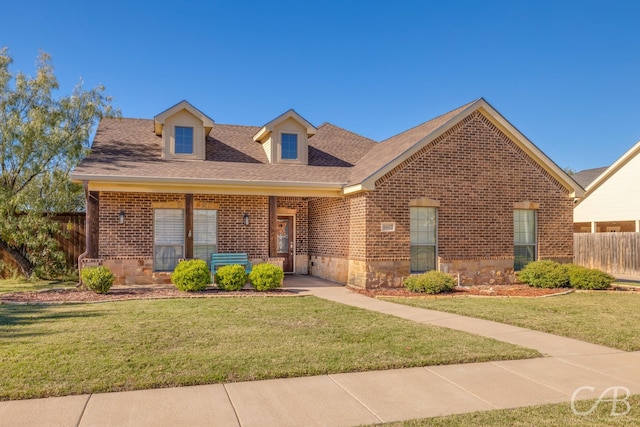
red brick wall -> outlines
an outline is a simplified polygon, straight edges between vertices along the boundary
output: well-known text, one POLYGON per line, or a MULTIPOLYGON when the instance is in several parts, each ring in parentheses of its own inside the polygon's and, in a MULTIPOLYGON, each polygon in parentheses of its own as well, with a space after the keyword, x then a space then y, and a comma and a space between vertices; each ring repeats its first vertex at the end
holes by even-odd
POLYGON ((309 200, 309 256, 329 256, 361 260, 365 259, 367 249, 366 228, 366 200, 364 194, 341 198, 317 198, 309 200))
POLYGON ((367 194, 367 212, 368 260, 409 259, 409 203, 411 199, 428 198, 439 201, 438 216, 438 255, 444 259, 511 259, 513 255, 513 203, 525 201, 539 203, 538 218, 538 258, 572 259, 572 214, 573 202, 565 189, 483 116, 476 112, 457 126, 378 181, 375 191, 367 194), (384 221, 396 221, 396 233, 380 233, 380 224, 384 221))
MULTIPOLYGON (((122 257, 153 257, 153 202, 184 202, 184 194, 100 192, 100 232, 99 258, 122 257), (123 210, 126 212, 125 224, 118 224, 118 213, 123 210)), ((194 202, 204 202, 217 203, 221 206, 218 211, 218 252, 246 252, 250 258, 268 257, 268 198, 260 196, 208 195, 194 195, 194 202), (241 223, 245 212, 250 214, 250 226, 245 226, 241 223)))
POLYGON ((368 216, 366 194, 360 194, 348 198, 350 210, 349 233, 349 260, 365 260, 370 249, 369 246, 370 237, 367 230, 368 216))
POLYGON ((204 201, 212 203, 219 203, 218 218, 218 252, 238 252, 247 253, 249 258, 257 258, 268 257, 268 197, 264 196, 207 195, 194 195, 194 201, 204 201), (243 217, 245 212, 250 214, 250 226, 243 226, 243 217))
POLYGON ((341 198, 314 198, 309 200, 309 219, 308 223, 309 237, 309 255, 314 256, 331 256, 347 258, 349 247, 349 214, 350 212, 348 200, 341 198))
POLYGON ((116 192, 100 192, 99 212, 99 238, 98 257, 103 258, 128 256, 153 257, 153 215, 152 202, 184 201, 184 196, 176 194, 128 193, 116 192), (118 224, 118 215, 119 211, 124 211, 126 215, 125 224, 118 224))

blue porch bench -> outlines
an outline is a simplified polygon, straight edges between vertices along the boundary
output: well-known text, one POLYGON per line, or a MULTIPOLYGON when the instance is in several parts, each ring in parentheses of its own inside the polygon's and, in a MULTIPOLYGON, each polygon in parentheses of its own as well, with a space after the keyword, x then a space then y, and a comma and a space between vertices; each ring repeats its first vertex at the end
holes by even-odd
POLYGON ((248 259, 247 253, 215 253, 211 255, 211 273, 215 275, 220 267, 227 265, 240 265, 244 267, 247 274, 251 273, 252 267, 252 263, 248 259))

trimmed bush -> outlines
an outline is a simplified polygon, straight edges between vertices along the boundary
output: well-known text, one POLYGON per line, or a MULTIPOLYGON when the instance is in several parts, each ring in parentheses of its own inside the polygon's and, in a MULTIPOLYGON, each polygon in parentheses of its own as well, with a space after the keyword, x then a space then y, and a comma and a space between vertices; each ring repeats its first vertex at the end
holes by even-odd
POLYGON ((270 291, 281 287, 284 276, 283 268, 267 263, 263 263, 255 266, 249 274, 249 280, 254 288, 259 291, 270 291))
POLYGON ((570 265, 568 268, 570 286, 575 289, 594 290, 605 290, 609 288, 611 284, 615 281, 614 277, 602 271, 595 269, 591 269, 576 265, 570 265))
POLYGON ((179 262, 171 275, 171 280, 180 291, 190 292, 195 291, 203 291, 211 281, 211 275, 206 262, 199 259, 192 259, 179 262))
POLYGON ((528 263, 518 274, 519 280, 531 286, 539 288, 560 288, 569 286, 569 274, 566 266, 551 260, 542 260, 528 263))
POLYGON ((101 294, 106 294, 112 286, 115 279, 114 274, 107 268, 103 266, 97 267, 84 267, 81 271, 81 275, 82 281, 86 287, 95 292, 101 294))
POLYGON ((240 265, 226 265, 219 268, 215 276, 215 282, 218 286, 220 288, 227 291, 237 291, 243 288, 247 281, 247 275, 245 272, 245 267, 240 265))
POLYGON ((417 276, 411 276, 404 280, 404 285, 409 291, 422 293, 435 294, 451 291, 455 286, 455 281, 452 277, 445 273, 433 270, 417 276))

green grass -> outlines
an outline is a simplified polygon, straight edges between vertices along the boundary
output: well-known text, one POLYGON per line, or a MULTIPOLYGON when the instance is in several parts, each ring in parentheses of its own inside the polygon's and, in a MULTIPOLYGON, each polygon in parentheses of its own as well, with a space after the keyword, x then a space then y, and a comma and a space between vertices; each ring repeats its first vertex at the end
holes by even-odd
MULTIPOLYGON (((377 424, 377 426, 395 427, 419 427, 423 426, 444 427, 454 427, 481 426, 485 427, 502 426, 520 427, 541 426, 587 427, 606 426, 640 426, 640 394, 629 397, 630 413, 623 415, 627 408, 623 401, 618 401, 616 411, 620 415, 612 417, 612 402, 600 402, 595 410, 590 415, 577 415, 573 413, 570 403, 550 404, 523 408, 487 411, 408 421, 383 424, 377 424)), ((596 401, 579 401, 575 403, 575 410, 583 413, 589 411, 596 401)))
POLYGON ((96 304, 36 305, 0 305, 0 400, 238 381, 444 364, 538 357, 539 352, 461 332, 416 323, 311 297, 284 297, 280 298, 224 298, 127 301, 96 304))
POLYGON ((543 298, 478 298, 468 297, 419 299, 415 298, 384 298, 394 302, 413 306, 454 313, 467 316, 476 317, 577 339, 627 351, 640 351, 640 293, 632 292, 577 292, 566 295, 543 298))
POLYGON ((23 292, 59 288, 71 288, 76 286, 77 281, 63 280, 52 281, 48 280, 30 281, 19 278, 17 279, 0 279, 0 294, 14 292, 23 292))

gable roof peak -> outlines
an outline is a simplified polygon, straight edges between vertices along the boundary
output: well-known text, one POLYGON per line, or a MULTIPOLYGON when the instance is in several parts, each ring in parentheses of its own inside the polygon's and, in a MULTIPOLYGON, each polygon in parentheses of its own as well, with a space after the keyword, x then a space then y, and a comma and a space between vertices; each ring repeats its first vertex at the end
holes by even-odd
POLYGON ((170 117, 180 111, 185 110, 202 121, 207 135, 211 130, 215 121, 184 99, 176 104, 160 113, 154 117, 154 129, 157 136, 162 135, 162 129, 167 118, 170 117))
POLYGON ((570 177, 496 110, 483 98, 479 98, 473 101, 385 140, 370 150, 354 167, 349 185, 345 189, 345 193, 371 190, 375 189, 375 182, 411 156, 469 116, 476 111, 482 115, 514 142, 530 157, 544 169, 576 198, 584 196, 584 189, 570 177))
POLYGON ((479 98, 475 100, 465 104, 431 119, 416 125, 410 128, 390 137, 380 142, 382 143, 394 139, 402 135, 411 133, 412 131, 417 130, 422 127, 431 124, 436 123, 439 119, 444 118, 449 118, 449 116, 453 116, 459 114, 466 116, 468 112, 476 109, 478 104, 482 101, 488 105, 484 98, 479 98))
POLYGON ((293 119, 306 129, 307 136, 310 137, 316 134, 317 128, 294 110, 291 108, 279 116, 267 123, 253 136, 253 140, 257 142, 261 141, 270 134, 277 125, 289 119, 293 119))

